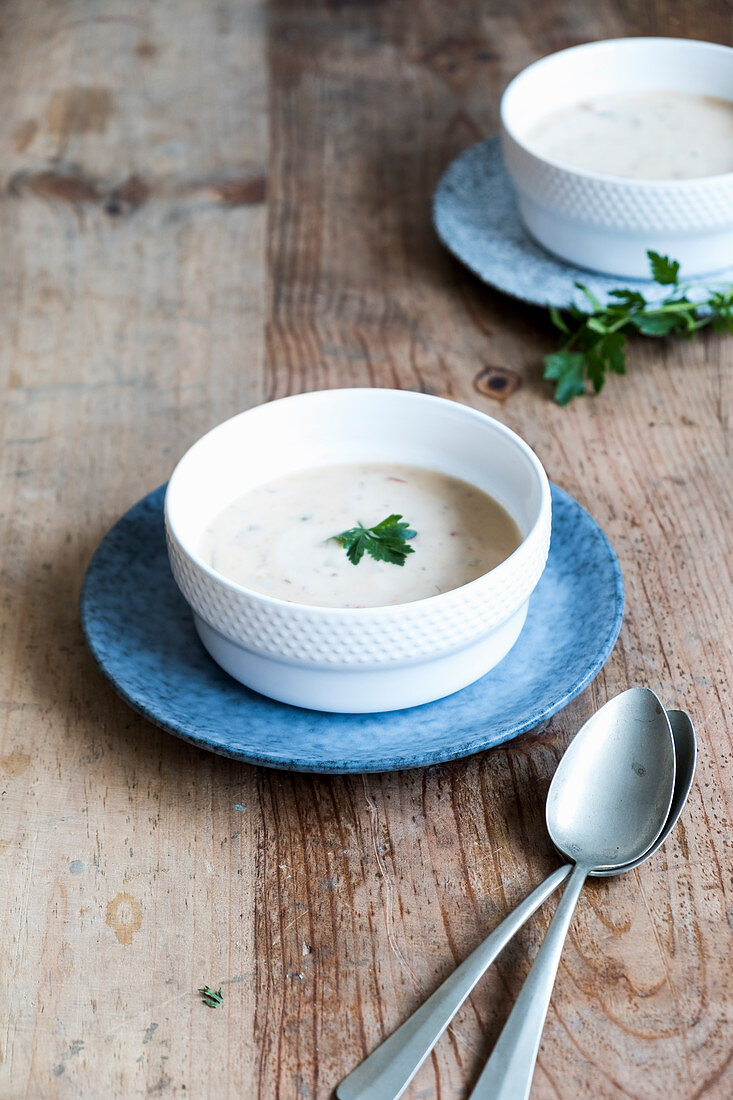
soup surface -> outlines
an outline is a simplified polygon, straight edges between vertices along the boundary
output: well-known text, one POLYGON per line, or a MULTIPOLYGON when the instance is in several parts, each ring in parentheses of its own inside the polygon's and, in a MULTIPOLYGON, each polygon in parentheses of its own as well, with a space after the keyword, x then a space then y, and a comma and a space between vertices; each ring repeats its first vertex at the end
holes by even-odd
POLYGON ((596 96, 550 113, 526 133, 526 140, 530 149, 574 168, 625 177, 647 179, 678 179, 703 177, 733 172, 733 102, 712 97, 660 91, 630 94, 617 93, 596 96))
POLYGON ((522 539, 516 523, 494 499, 466 482, 432 470, 405 465, 366 463, 314 468, 258 486, 224 509, 205 531, 200 552, 204 560, 223 576, 258 592, 296 603, 336 607, 384 606, 414 601, 465 585, 495 567, 515 550, 522 539), (418 534, 408 542, 413 551, 402 566, 375 560, 366 553, 356 566, 348 560, 345 549, 331 538, 362 523, 370 528, 397 512, 418 534))

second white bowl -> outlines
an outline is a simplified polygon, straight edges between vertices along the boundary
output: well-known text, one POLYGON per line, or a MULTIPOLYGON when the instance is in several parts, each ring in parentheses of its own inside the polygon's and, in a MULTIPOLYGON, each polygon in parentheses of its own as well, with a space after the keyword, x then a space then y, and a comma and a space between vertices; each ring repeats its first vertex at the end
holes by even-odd
POLYGON ((649 37, 612 40, 586 44, 555 53, 529 66, 510 83, 501 100, 502 144, 506 166, 517 192, 520 214, 531 235, 546 248, 573 264, 610 274, 639 278, 649 278, 648 248, 678 260, 684 277, 715 272, 733 263, 733 173, 694 179, 662 180, 631 179, 576 169, 534 152, 526 136, 533 126, 551 112, 602 93, 671 91, 733 100, 733 48, 694 40, 649 37))

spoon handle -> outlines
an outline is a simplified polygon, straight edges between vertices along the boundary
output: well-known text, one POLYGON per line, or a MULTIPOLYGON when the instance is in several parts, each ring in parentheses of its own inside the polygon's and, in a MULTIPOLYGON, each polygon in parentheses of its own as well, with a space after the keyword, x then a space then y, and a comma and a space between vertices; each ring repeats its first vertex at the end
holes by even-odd
POLYGON ((338 1086, 336 1093, 338 1100, 396 1100, 411 1080, 461 1005, 501 950, 538 907, 568 876, 572 865, 565 865, 554 872, 514 909, 441 985, 416 1012, 412 1015, 338 1086))
POLYGON ((517 1000, 487 1063, 470 1096, 470 1100, 527 1100, 531 1087, 537 1055, 546 1016, 564 943, 577 901, 590 868, 576 864, 554 914, 543 942, 517 1000))

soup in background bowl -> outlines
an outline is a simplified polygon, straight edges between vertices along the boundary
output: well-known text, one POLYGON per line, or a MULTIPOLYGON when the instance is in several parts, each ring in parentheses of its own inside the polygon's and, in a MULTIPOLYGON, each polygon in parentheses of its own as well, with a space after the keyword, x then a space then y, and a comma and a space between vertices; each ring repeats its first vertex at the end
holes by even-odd
POLYGON ((629 178, 667 180, 700 178, 733 172, 733 102, 715 97, 670 91, 644 91, 637 93, 606 93, 551 111, 526 132, 527 145, 536 153, 578 169, 629 178))

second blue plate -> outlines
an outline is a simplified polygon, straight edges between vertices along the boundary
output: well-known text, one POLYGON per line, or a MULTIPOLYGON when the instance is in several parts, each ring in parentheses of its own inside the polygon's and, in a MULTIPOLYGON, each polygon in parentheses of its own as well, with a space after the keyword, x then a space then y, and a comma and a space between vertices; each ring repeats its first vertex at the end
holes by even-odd
POLYGON ((325 714, 292 707, 260 696, 234 681, 212 661, 197 638, 190 611, 171 576, 166 549, 163 516, 164 487, 150 493, 125 514, 103 539, 88 568, 81 597, 82 624, 92 655, 121 696, 151 722, 195 745, 239 760, 285 769, 325 773, 381 771, 427 765, 464 756, 504 743, 547 719, 580 693, 601 669, 616 641, 623 615, 623 583, 616 555, 599 526, 571 496, 552 486, 552 535, 548 563, 530 602, 527 620, 517 643, 498 666, 473 685, 441 701, 406 710, 366 715, 325 714))

